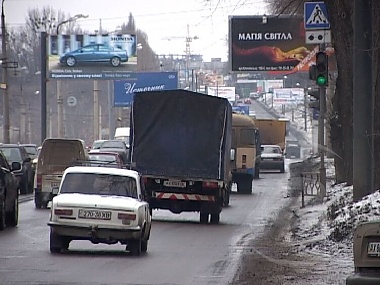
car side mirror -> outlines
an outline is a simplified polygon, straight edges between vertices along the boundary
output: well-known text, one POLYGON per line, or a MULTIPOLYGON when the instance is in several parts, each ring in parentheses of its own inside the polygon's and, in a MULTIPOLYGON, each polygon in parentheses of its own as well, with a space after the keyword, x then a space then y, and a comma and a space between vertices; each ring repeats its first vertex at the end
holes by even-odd
POLYGON ((18 162, 12 162, 11 167, 13 172, 14 171, 21 170, 22 168, 21 164, 18 162))

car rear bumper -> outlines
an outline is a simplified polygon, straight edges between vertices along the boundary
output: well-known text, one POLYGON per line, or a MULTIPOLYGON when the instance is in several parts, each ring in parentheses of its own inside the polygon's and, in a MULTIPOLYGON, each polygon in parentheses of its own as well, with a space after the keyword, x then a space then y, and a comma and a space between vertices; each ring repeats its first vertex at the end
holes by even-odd
POLYGON ((261 160, 260 165, 260 169, 279 169, 283 168, 284 164, 284 161, 271 161, 261 160))
POLYGON ((64 225, 53 222, 48 222, 48 226, 49 225, 55 234, 72 237, 77 239, 92 240, 113 240, 124 241, 132 239, 137 239, 142 237, 142 232, 141 227, 137 227, 125 229, 116 229, 104 228, 96 226, 74 226, 64 225))

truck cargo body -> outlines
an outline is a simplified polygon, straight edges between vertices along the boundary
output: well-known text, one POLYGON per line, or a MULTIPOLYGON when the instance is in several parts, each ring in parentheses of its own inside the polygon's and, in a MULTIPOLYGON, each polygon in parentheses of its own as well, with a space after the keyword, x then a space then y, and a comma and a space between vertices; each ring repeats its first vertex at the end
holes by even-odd
POLYGON ((166 209, 176 213, 187 211, 193 211, 200 212, 200 222, 207 222, 210 214, 212 222, 217 223, 223 206, 228 206, 231 183, 230 159, 232 122, 232 108, 226 99, 216 97, 184 90, 169 90, 167 91, 159 91, 143 92, 136 94, 132 107, 131 114, 130 164, 142 174, 145 186, 146 198, 152 209, 166 209))
POLYGON ((261 119, 255 118, 255 122, 260 132, 261 145, 279 145, 283 151, 285 149, 286 127, 288 120, 282 119, 261 119))

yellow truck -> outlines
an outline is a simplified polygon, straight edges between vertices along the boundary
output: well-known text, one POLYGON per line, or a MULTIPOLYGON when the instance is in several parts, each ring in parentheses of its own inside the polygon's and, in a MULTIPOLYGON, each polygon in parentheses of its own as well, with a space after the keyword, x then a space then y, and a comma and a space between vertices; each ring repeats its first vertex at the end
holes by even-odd
POLYGON ((260 132, 260 139, 261 145, 279 145, 284 152, 286 146, 285 141, 287 130, 287 125, 289 120, 285 118, 273 119, 261 119, 255 118, 255 123, 260 132))
POLYGON ((252 179, 259 179, 260 165, 260 138, 259 131, 255 123, 254 119, 247 115, 236 113, 232 113, 232 130, 231 153, 231 160, 232 182, 237 184, 237 189, 238 193, 250 194, 252 191, 252 179))

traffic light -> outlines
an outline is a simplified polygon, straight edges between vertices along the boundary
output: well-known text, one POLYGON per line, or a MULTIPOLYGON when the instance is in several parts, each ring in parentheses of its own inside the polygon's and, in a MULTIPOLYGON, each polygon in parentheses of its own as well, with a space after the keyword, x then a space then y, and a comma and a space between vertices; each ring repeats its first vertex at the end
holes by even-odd
POLYGON ((316 72, 315 76, 316 84, 319 86, 327 86, 328 84, 328 57, 326 53, 324 52, 318 52, 316 55, 316 61, 315 72, 316 72))

